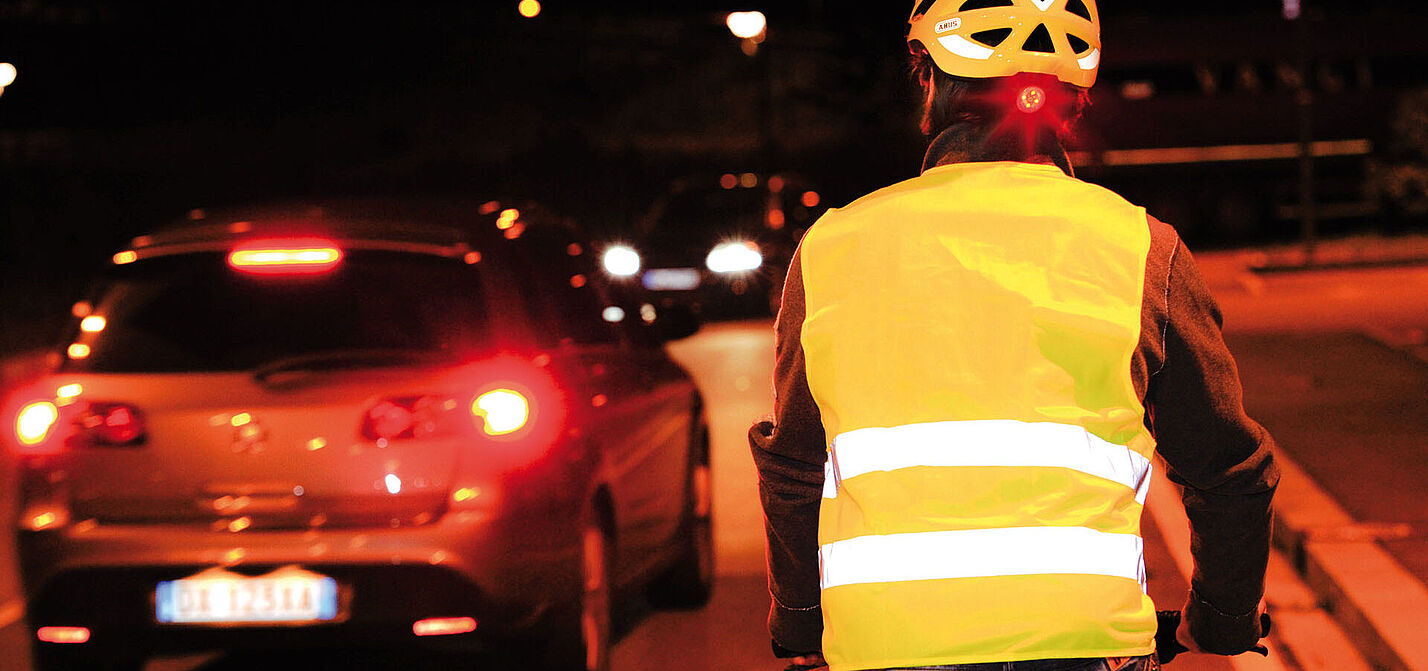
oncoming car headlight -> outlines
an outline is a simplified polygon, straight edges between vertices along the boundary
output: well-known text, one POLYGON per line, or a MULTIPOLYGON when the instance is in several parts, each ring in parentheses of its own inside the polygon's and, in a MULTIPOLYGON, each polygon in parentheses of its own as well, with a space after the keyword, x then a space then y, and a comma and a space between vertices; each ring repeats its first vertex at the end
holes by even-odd
POLYGON ((709 270, 718 273, 744 272, 758 269, 763 264, 763 258, 756 243, 735 241, 722 243, 714 247, 706 258, 706 265, 709 270))
POLYGON ((641 266, 641 257, 634 249, 623 245, 608 247, 602 256, 602 265, 608 274, 618 277, 629 277, 638 273, 641 266))

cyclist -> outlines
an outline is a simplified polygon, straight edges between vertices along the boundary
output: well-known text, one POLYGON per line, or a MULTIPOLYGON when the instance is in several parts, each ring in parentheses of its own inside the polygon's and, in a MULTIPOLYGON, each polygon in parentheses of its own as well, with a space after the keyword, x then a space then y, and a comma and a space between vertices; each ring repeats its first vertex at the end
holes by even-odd
POLYGON ((1102 54, 1095 0, 921 0, 909 18, 907 40, 924 98, 922 128, 931 139, 920 175, 829 212, 808 231, 791 263, 776 326, 775 413, 750 431, 766 519, 771 607, 768 624, 776 653, 803 669, 828 663, 834 671, 869 669, 1154 669, 1155 608, 1147 594, 1139 522, 1157 449, 1184 495, 1196 565, 1177 638, 1190 649, 1231 656, 1257 644, 1273 494, 1278 478, 1269 435, 1243 412, 1237 369, 1222 339, 1220 315, 1193 260, 1173 229, 1108 190, 1076 180, 1061 139, 1085 106, 1102 54))

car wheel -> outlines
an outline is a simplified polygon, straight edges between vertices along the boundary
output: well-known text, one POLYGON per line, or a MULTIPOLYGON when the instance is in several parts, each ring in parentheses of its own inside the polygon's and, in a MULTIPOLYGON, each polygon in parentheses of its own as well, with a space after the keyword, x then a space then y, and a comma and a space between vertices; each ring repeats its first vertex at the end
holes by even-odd
POLYGON ((556 633, 549 642, 546 660, 542 668, 548 671, 609 671, 613 625, 613 588, 611 581, 613 550, 608 533, 597 520, 592 519, 584 524, 581 532, 580 575, 581 589, 577 614, 574 608, 556 624, 556 633))
POLYGON ((698 608, 706 604, 711 597, 714 578, 714 551, 712 513, 712 472, 709 464, 707 430, 701 436, 699 455, 689 472, 685 511, 678 538, 678 554, 673 564, 649 585, 648 597, 652 605, 665 608, 698 608))

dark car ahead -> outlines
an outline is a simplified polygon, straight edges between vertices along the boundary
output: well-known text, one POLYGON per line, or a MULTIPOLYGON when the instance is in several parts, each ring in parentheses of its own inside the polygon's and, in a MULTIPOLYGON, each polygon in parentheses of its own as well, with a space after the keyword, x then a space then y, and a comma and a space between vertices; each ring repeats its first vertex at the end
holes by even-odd
POLYGON ((707 318, 766 316, 776 312, 787 267, 800 236, 824 209, 807 179, 793 174, 729 174, 719 175, 696 175, 673 180, 665 193, 651 207, 630 239, 607 245, 601 252, 606 274, 638 284, 651 293, 659 304, 688 305, 707 318))
POLYGON ((612 593, 647 586, 655 603, 696 607, 708 598, 712 575, 708 435, 702 401, 689 376, 663 353, 662 342, 693 332, 692 320, 662 317, 635 295, 613 297, 602 286, 588 246, 511 208, 401 207, 370 203, 212 214, 201 223, 139 238, 116 256, 90 298, 76 306, 76 319, 54 371, 8 400, 8 441, 21 457, 19 552, 39 668, 138 668, 150 654, 205 649, 420 646, 455 651, 514 650, 525 669, 608 669, 612 593))

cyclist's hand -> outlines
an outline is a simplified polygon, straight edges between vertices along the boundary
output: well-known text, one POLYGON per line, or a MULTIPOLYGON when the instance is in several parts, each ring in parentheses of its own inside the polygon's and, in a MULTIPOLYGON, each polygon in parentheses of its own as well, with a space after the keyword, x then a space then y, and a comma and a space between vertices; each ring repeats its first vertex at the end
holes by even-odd
POLYGON ((1190 634, 1189 622, 1189 618, 1182 617, 1176 630, 1175 635, 1176 641, 1181 645, 1186 648, 1185 652, 1204 654, 1204 652, 1190 634))
MULTIPOLYGON (((1201 653, 1205 652, 1193 638, 1190 633, 1189 618, 1182 618, 1176 630, 1176 640, 1191 653, 1201 653)), ((1262 598, 1258 605, 1256 620, 1261 624, 1260 639, 1269 634, 1269 618, 1267 614, 1267 602, 1262 598)), ((1263 655, 1268 655, 1268 649, 1263 645, 1257 645, 1249 651, 1258 652, 1263 655)))

